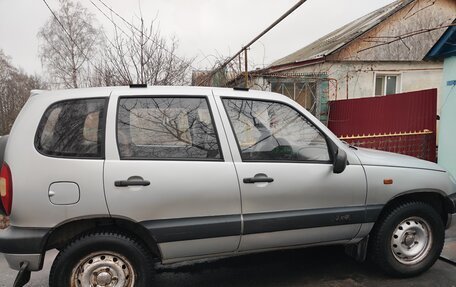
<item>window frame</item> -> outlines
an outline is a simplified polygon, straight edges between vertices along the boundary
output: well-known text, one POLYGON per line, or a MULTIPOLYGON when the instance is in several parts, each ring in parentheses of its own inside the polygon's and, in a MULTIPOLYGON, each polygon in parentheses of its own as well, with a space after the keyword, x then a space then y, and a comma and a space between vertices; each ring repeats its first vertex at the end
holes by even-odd
POLYGON ((116 143, 119 159, 119 160, 134 161, 186 161, 209 162, 223 162, 225 161, 216 124, 214 118, 213 111, 209 99, 210 98, 206 95, 145 95, 123 95, 119 96, 116 104, 115 125, 115 131, 116 143), (120 109, 120 101, 123 99, 141 99, 143 98, 170 98, 193 99, 203 99, 206 101, 209 112, 214 130, 215 136, 217 141, 220 158, 144 158, 137 158, 125 157, 121 155, 118 133, 119 130, 118 125, 118 121, 120 109))
POLYGON ((373 89, 373 93, 375 97, 379 97, 388 95, 392 95, 390 94, 386 94, 387 86, 387 77, 396 77, 396 81, 395 94, 401 93, 402 91, 402 73, 396 73, 380 72, 376 72, 374 73, 374 77, 373 84, 374 82, 373 89), (377 96, 376 92, 377 84, 376 86, 377 78, 380 77, 383 79, 382 94, 377 96))
POLYGON ((297 99, 297 93, 298 91, 298 95, 303 89, 303 85, 305 85, 310 88, 311 92, 310 96, 311 98, 311 105, 309 106, 313 107, 316 102, 316 100, 313 96, 317 94, 317 83, 313 80, 302 80, 292 79, 293 80, 282 79, 276 80, 278 79, 274 80, 270 80, 270 91, 272 92, 281 94, 291 99, 296 102, 302 106, 312 114, 317 111, 316 110, 312 112, 312 111, 304 106, 308 104, 307 100, 306 98, 303 104, 297 99), (293 94, 291 98, 291 96, 287 96, 284 92, 283 85, 287 85, 285 84, 293 84, 293 94), (276 85, 281 86, 281 87, 280 91, 274 91, 273 86, 276 85), (311 85, 315 85, 315 90, 313 91, 312 92, 311 85))
POLYGON ((237 97, 223 96, 225 97, 220 97, 224 110, 231 128, 231 130, 237 145, 240 158, 242 162, 246 162, 251 163, 251 162, 262 163, 302 163, 325 164, 334 164, 334 153, 332 149, 332 140, 317 125, 305 115, 290 104, 282 101, 266 99, 257 98, 241 97, 237 97), (247 160, 243 159, 242 154, 242 150, 232 122, 229 116, 224 100, 238 100, 255 101, 262 102, 275 103, 283 105, 289 107, 306 120, 324 137, 327 147, 329 158, 330 159, 326 161, 320 160, 247 160))
POLYGON ((36 151, 40 154, 47 157, 65 159, 72 159, 95 160, 105 160, 106 130, 107 116, 108 110, 110 97, 82 97, 80 98, 74 98, 61 100, 53 102, 47 107, 41 117, 37 128, 36 129, 34 139, 34 146, 36 151), (86 100, 104 100, 104 105, 103 116, 99 118, 99 130, 101 127, 102 132, 98 134, 98 139, 100 142, 100 155, 92 157, 82 156, 76 156, 53 154, 48 154, 44 152, 38 148, 41 137, 42 131, 46 123, 44 120, 45 116, 50 109, 58 105, 66 102, 79 101, 83 101, 86 100))

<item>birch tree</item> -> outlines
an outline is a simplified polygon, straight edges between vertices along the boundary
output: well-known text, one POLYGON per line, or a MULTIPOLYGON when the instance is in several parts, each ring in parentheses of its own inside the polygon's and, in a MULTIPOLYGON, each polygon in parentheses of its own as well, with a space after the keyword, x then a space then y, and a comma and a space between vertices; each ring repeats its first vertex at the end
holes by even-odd
POLYGON ((76 88, 90 85, 90 76, 91 72, 90 59, 96 58, 102 37, 101 28, 97 26, 94 16, 81 3, 70 0, 59 0, 60 8, 55 12, 56 18, 52 15, 45 25, 39 30, 38 37, 40 41, 39 54, 43 65, 47 71, 53 87, 76 88))

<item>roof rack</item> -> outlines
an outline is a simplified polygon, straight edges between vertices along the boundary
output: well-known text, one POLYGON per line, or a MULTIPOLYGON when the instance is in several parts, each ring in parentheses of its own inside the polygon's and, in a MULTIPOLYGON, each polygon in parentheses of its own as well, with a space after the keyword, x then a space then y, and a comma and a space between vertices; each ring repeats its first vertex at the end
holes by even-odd
POLYGON ((147 84, 130 84, 129 87, 132 88, 147 88, 147 84))
POLYGON ((241 87, 233 87, 234 90, 241 91, 249 91, 249 88, 241 87))

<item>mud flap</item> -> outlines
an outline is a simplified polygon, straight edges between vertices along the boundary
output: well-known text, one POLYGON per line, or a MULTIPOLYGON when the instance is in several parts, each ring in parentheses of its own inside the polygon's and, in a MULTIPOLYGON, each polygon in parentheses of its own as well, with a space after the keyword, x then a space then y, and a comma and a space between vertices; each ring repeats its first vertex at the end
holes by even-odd
POLYGON ((31 276, 31 271, 28 270, 29 263, 27 262, 23 262, 15 280, 13 287, 22 287, 27 284, 30 280, 31 276))
POLYGON ((366 260, 367 256, 367 250, 369 238, 369 236, 366 236, 365 238, 356 244, 348 245, 345 248, 345 253, 352 257, 357 261, 359 262, 363 262, 366 260))

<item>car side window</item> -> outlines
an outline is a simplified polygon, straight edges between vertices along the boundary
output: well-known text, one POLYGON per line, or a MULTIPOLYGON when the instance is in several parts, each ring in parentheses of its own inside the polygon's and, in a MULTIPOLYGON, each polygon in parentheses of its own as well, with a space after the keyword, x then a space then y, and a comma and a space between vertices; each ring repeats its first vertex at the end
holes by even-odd
POLYGON ((106 99, 102 98, 84 99, 67 100, 55 103, 46 110, 40 122, 35 139, 35 143, 36 149, 44 155, 60 157, 79 158, 103 158, 104 134, 104 118, 106 99))
POLYGON ((330 162, 329 152, 325 136, 308 120, 297 111, 285 104, 274 102, 256 100, 234 99, 222 99, 236 137, 240 150, 243 161, 281 161, 330 162))
POLYGON ((117 122, 117 139, 121 159, 163 159, 202 160, 221 160, 221 155, 218 139, 206 98, 168 97, 149 97, 133 98, 129 97, 119 99, 117 122))

